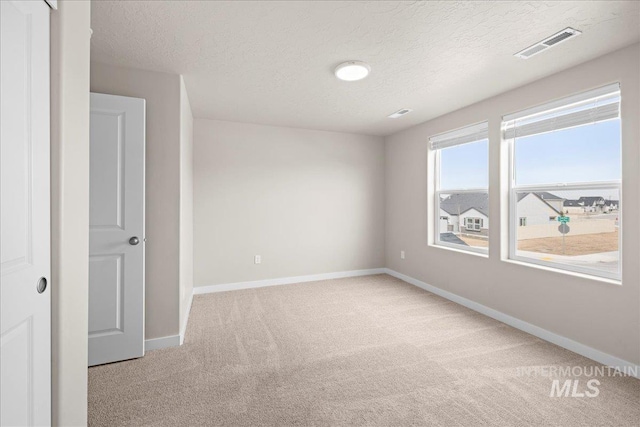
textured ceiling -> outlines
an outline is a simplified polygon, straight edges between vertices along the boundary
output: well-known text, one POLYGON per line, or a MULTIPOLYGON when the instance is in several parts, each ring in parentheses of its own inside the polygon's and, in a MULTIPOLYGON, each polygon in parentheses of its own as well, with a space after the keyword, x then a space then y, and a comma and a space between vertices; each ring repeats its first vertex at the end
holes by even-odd
POLYGON ((640 3, 635 1, 477 2, 449 1, 414 2, 296 1, 226 2, 166 1, 92 1, 92 60, 151 70, 183 74, 195 117, 370 134, 387 135, 633 43, 640 40, 640 3), (515 59, 514 53, 568 26, 584 31, 582 35, 528 60, 515 59), (331 72, 336 65, 347 60, 361 60, 369 63, 373 69, 367 80, 351 83, 338 81, 331 72), (399 119, 387 119, 387 115, 401 108, 411 108, 413 112, 399 119))

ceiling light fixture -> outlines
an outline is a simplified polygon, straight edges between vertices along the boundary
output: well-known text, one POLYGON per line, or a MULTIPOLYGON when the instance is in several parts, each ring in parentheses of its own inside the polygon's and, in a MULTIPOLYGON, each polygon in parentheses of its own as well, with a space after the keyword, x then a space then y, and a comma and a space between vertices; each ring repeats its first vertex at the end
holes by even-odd
POLYGON ((337 66, 334 72, 336 77, 341 80, 346 81, 356 81, 364 79, 370 73, 371 67, 367 64, 361 61, 347 61, 337 66))

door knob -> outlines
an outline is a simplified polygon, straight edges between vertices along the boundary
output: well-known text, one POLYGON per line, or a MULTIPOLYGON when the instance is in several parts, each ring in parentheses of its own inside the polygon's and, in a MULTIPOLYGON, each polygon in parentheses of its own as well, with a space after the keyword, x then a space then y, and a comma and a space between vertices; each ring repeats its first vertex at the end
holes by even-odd
POLYGON ((132 245, 138 245, 140 241, 138 237, 134 236, 129 239, 129 244, 132 245))
POLYGON ((42 293, 46 290, 47 284, 47 279, 44 277, 42 277, 38 280, 37 285, 37 292, 41 294, 42 293))

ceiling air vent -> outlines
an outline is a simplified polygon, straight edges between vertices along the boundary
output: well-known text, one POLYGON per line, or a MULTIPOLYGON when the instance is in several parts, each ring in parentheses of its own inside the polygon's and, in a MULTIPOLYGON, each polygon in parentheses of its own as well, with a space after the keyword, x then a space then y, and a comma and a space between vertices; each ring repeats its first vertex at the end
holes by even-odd
POLYGON ((514 55, 515 56, 523 59, 527 59, 547 49, 571 38, 577 36, 581 34, 581 32, 572 28, 567 28, 563 30, 519 52, 514 55))
POLYGON ((411 109, 401 109, 388 116, 388 118, 398 118, 412 111, 411 109))

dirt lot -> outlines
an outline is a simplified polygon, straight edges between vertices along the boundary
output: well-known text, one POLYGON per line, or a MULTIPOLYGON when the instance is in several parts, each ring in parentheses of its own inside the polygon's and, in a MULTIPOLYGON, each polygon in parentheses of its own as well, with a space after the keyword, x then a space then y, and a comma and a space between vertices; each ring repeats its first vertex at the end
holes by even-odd
POLYGON ((488 247, 488 240, 486 239, 480 239, 472 237, 461 235, 457 236, 470 246, 477 247, 488 247))
POLYGON ((618 231, 611 233, 604 233, 580 235, 573 236, 569 235, 565 236, 565 252, 562 251, 562 237, 555 237, 532 239, 523 240, 518 242, 518 249, 520 250, 561 255, 575 256, 614 251, 618 250, 618 231))

